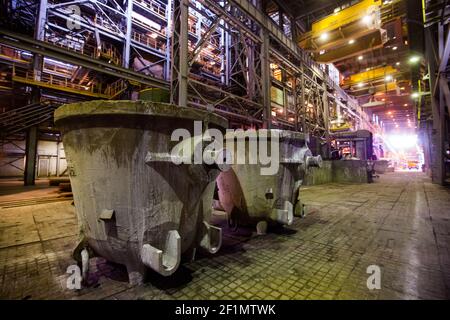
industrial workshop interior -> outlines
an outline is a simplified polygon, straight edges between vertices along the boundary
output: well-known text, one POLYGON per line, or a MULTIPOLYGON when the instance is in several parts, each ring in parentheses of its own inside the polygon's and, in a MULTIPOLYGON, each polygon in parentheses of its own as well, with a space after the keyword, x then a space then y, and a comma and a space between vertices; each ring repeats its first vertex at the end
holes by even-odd
MULTIPOLYGON (((0 300, 276 300, 450 300, 450 71, 450 0, 0 0, 0 300)), ((201 312, 183 305, 182 314, 201 312)))

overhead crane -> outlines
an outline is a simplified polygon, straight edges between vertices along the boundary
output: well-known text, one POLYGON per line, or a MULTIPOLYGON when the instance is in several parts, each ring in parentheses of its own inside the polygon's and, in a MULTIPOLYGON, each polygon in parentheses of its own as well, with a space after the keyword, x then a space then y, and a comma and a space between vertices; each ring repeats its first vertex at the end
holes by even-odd
POLYGON ((336 12, 312 24, 312 30, 300 37, 299 42, 300 47, 313 53, 315 60, 322 63, 331 63, 356 54, 383 46, 387 41, 387 35, 385 30, 381 26, 381 22, 380 9, 382 4, 380 0, 364 0, 345 9, 336 12))

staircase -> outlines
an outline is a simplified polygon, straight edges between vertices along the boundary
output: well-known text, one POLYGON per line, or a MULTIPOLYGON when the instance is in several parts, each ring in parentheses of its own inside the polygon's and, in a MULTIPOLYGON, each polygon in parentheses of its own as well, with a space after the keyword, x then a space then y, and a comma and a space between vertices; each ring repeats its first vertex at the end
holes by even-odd
POLYGON ((27 128, 38 125, 44 122, 52 119, 54 110, 60 105, 58 103, 51 101, 45 101, 28 105, 5 112, 0 114, 0 139, 25 131, 27 128))

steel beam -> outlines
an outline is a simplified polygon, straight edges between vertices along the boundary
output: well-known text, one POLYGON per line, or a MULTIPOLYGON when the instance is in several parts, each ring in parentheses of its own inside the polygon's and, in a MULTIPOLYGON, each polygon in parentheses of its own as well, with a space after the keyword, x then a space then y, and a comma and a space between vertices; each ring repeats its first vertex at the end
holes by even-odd
POLYGON ((38 40, 43 41, 45 37, 45 25, 47 18, 47 11, 48 1, 46 0, 40 0, 39 8, 36 26, 35 33, 35 38, 38 40))
MULTIPOLYGON (((432 150, 431 154, 432 182, 443 185, 445 180, 445 166, 443 154, 444 148, 444 143, 443 128, 441 118, 440 107, 443 101, 440 96, 440 92, 438 97, 434 94, 431 95, 431 100, 433 123, 432 138, 431 136, 432 150)), ((436 58, 434 60, 434 55, 433 48, 436 48, 436 41, 435 37, 432 37, 432 31, 427 27, 428 36, 425 37, 426 43, 426 52, 428 63, 428 67, 430 88, 438 87, 437 82, 439 81, 436 75, 438 70, 436 58)))
POLYGON ((189 0, 174 0, 174 14, 172 44, 172 65, 171 98, 171 102, 182 107, 187 107, 188 95, 188 72, 189 68, 188 61, 188 20, 189 0))
MULTIPOLYGON (((440 62, 438 72, 440 73, 445 71, 449 61, 450 53, 450 32, 447 32, 446 41, 445 39, 445 44, 444 46, 441 42, 440 44, 440 48, 439 52, 440 58, 440 62)), ((443 40, 443 34, 442 37, 440 36, 442 42, 443 40)), ((443 31, 439 32, 441 34, 444 31, 442 30, 443 31)), ((443 26, 439 26, 442 27, 443 29, 443 26)))
POLYGON ((38 132, 38 126, 33 126, 28 129, 26 135, 26 142, 25 159, 24 182, 24 186, 35 185, 36 164, 37 154, 38 132))
POLYGON ((129 68, 130 57, 131 43, 132 20, 133 4, 133 0, 127 0, 127 6, 125 15, 126 23, 126 29, 124 45, 123 52, 123 57, 122 66, 125 68, 129 68))
MULTIPOLYGON (((440 91, 443 93, 445 100, 446 103, 445 104, 447 107, 448 114, 450 115, 450 91, 448 83, 448 79, 443 75, 441 73, 439 80, 440 91)), ((441 111, 443 112, 443 115, 445 115, 445 111, 441 111)))
POLYGON ((263 40, 261 48, 261 78, 263 99, 264 117, 264 124, 265 128, 270 129, 272 125, 271 102, 271 79, 270 72, 269 49, 270 44, 269 41, 269 35, 267 30, 262 29, 261 33, 261 37, 263 40))
POLYGON ((167 2, 166 13, 167 26, 166 33, 166 45, 165 68, 165 80, 169 81, 171 76, 171 50, 168 49, 171 48, 171 39, 170 35, 173 34, 173 0, 168 0, 167 2))
POLYGON ((166 88, 170 85, 168 82, 133 71, 132 70, 110 64, 106 62, 63 49, 50 44, 4 30, 0 28, 0 36, 3 35, 0 39, 0 43, 3 43, 9 46, 29 51, 35 53, 54 58, 61 61, 76 65, 82 66, 92 70, 125 79, 138 82, 149 86, 161 88, 166 88))

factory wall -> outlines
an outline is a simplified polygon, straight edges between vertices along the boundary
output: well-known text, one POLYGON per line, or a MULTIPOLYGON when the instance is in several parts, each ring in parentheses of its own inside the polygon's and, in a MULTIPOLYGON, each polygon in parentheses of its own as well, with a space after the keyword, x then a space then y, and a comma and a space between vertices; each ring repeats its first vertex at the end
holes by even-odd
MULTIPOLYGON (((37 177, 46 177, 57 176, 57 170, 60 175, 65 175, 67 166, 63 145, 61 142, 41 140, 39 140, 37 150, 36 171, 37 177)), ((25 140, 15 140, 1 146, 0 151, 0 177, 22 177, 25 163, 25 140)))

